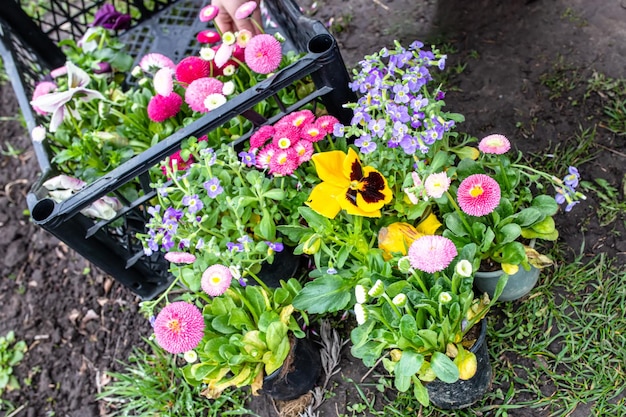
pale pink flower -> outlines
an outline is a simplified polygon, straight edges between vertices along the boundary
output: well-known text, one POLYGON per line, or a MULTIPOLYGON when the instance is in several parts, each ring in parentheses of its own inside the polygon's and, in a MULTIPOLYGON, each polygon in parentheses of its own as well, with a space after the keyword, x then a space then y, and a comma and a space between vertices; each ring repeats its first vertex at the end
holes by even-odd
POLYGON ((160 69, 155 73, 153 81, 155 90, 157 93, 163 96, 167 96, 173 92, 173 80, 174 70, 169 67, 165 67, 160 69))
POLYGON ((122 209, 122 204, 117 198, 108 196, 103 196, 82 210, 81 209, 81 213, 86 216, 99 219, 110 220, 116 217, 118 211, 122 209))
POLYGON ((173 263, 192 264, 196 259, 195 255, 185 252, 180 252, 172 251, 174 252, 169 252, 164 255, 165 259, 173 263))
POLYGON ((265 169, 270 167, 270 165, 273 155, 277 152, 277 148, 270 144, 261 149, 256 156, 256 166, 261 169, 265 169))
POLYGON ((176 66, 172 60, 166 56, 159 53, 150 53, 143 56, 139 63, 139 67, 145 72, 153 72, 157 70, 165 67, 174 69, 176 66))
POLYGON ((231 59, 234 48, 234 45, 229 45, 225 43, 222 43, 216 53, 213 61, 218 68, 221 68, 231 59))
POLYGON ((199 308, 192 304, 182 301, 170 303, 160 311, 155 320, 154 325, 154 331, 157 343, 166 351, 174 354, 183 353, 197 347, 204 335, 204 329, 205 327, 204 318, 199 308))
POLYGON ((310 160, 314 152, 314 148, 312 143, 308 141, 304 140, 300 140, 292 147, 298 155, 298 165, 301 165, 302 163, 310 160))
MULTIPOLYGON (((33 92, 32 100, 35 101, 39 97, 45 95, 54 91, 57 87, 56 83, 48 81, 42 81, 37 84, 33 92)), ((44 115, 48 113, 43 110, 36 106, 32 106, 37 114, 44 115)))
POLYGON ((459 186, 457 193, 457 200, 462 211, 472 216, 482 216, 491 213, 498 205, 500 201, 501 193, 499 184, 492 178, 484 174, 473 174, 463 180, 459 186))
POLYGON ((50 76, 55 79, 61 76, 62 76, 66 75, 68 70, 66 66, 64 65, 62 66, 54 69, 50 72, 50 76))
POLYGON ((31 138, 33 142, 37 143, 41 143, 45 140, 47 132, 46 128, 43 126, 39 125, 35 127, 34 127, 31 132, 31 138))
POLYGON ((219 9, 217 6, 209 5, 201 9, 200 13, 199 14, 199 20, 202 22, 208 22, 214 19, 219 13, 219 9))
POLYGON ((252 37, 253 36, 251 32, 246 29, 242 29, 237 32, 236 37, 236 45, 240 47, 241 48, 245 48, 252 37))
POLYGON ((83 188, 86 184, 86 182, 76 178, 63 174, 56 176, 51 178, 45 181, 42 185, 48 190, 68 190, 77 191, 83 188))
POLYGON ((421 271, 432 273, 444 270, 457 255, 457 251, 456 247, 452 241, 445 237, 437 235, 425 235, 414 241, 409 248, 408 255, 409 260, 412 267, 421 271))
POLYGON ((235 14, 235 18, 239 20, 244 19, 248 17, 256 10, 257 6, 257 2, 255 1, 249 1, 245 3, 244 3, 236 9, 235 14))
POLYGON ((259 34, 250 39, 246 48, 245 49, 245 61, 250 68, 254 71, 261 74, 268 74, 276 70, 279 66, 282 59, 281 43, 272 36, 268 34, 259 34))
POLYGON ((185 95, 185 102, 189 105, 191 109, 198 112, 205 113, 209 111, 205 105, 205 101, 209 95, 218 93, 221 94, 223 89, 223 83, 215 78, 205 77, 193 81, 186 90, 185 95))
POLYGON ((201 286, 204 292, 213 297, 221 295, 227 290, 231 283, 232 279, 232 274, 229 268, 220 264, 215 264, 206 269, 203 273, 201 279, 201 286))
POLYGON ((425 179, 424 185, 427 195, 432 198, 439 198, 449 189, 450 183, 450 179, 445 172, 431 174, 425 179))
POLYGON ((478 146, 480 151, 490 154, 503 154, 507 152, 510 148, 510 142, 504 135, 498 134, 493 134, 485 137, 480 141, 478 146))

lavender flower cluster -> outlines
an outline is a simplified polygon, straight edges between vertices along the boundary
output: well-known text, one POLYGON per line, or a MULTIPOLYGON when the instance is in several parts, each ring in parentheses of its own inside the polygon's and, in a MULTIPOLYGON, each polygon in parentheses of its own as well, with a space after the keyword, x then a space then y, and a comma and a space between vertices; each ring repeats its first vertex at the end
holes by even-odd
POLYGON ((363 154, 374 152, 381 142, 392 148, 401 147, 406 154, 413 155, 419 152, 426 154, 435 142, 442 139, 445 132, 450 130, 456 123, 452 120, 446 120, 440 112, 445 94, 437 87, 432 93, 425 87, 433 78, 429 69, 434 66, 440 69, 445 68, 446 56, 437 52, 422 50, 423 43, 415 41, 406 49, 397 42, 394 51, 384 48, 378 53, 367 57, 360 63, 361 71, 355 72, 354 81, 349 85, 352 90, 361 94, 359 100, 352 105, 354 112, 350 127, 336 125, 334 134, 338 136, 358 137, 354 142, 363 154))

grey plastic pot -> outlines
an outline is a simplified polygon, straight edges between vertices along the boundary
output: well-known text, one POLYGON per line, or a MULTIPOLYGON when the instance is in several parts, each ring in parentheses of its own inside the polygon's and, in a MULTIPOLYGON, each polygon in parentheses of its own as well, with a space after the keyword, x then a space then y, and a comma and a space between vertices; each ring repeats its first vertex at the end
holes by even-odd
MULTIPOLYGON (((501 301, 514 301, 528 294, 534 287, 537 283, 540 270, 532 266, 528 272, 521 266, 516 274, 510 275, 502 293, 498 300, 501 301)), ((501 270, 491 272, 477 271, 474 277, 474 286, 482 293, 486 292, 492 298, 500 276, 505 272, 501 270)))
POLYGON ((453 383, 446 383, 439 380, 433 381, 425 385, 429 394, 430 402, 435 406, 442 409, 453 410, 467 408, 482 398, 491 386, 492 372, 487 345, 487 321, 484 319, 480 322, 481 330, 477 340, 469 350, 476 355, 477 361, 477 370, 475 375, 468 380, 459 380, 453 383))

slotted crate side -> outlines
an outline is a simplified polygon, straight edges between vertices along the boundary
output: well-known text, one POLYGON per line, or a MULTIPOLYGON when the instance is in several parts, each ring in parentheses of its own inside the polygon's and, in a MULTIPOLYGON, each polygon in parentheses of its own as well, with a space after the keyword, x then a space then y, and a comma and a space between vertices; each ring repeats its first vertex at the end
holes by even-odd
MULTIPOLYGON (((349 77, 335 41, 322 24, 302 16, 294 1, 268 0, 265 4, 284 36, 290 40, 297 50, 309 53, 297 62, 278 72, 272 77, 228 101, 225 105, 211 112, 95 181, 59 205, 45 196, 45 191, 41 184, 52 175, 52 170, 46 171, 28 196, 28 204, 35 222, 61 240, 144 299, 150 299, 166 288, 171 278, 167 270, 168 265, 159 253, 148 257, 143 254, 143 248, 134 234, 144 232, 147 202, 154 196, 154 191, 149 187, 150 179, 147 172, 169 155, 179 149, 182 141, 191 136, 199 137, 215 129, 235 117, 246 114, 257 104, 263 100, 277 98, 281 89, 289 88, 295 82, 308 77, 315 82, 315 91, 291 106, 282 105, 280 113, 267 122, 272 123, 285 114, 303 107, 307 103, 320 104, 344 123, 349 123, 351 112, 341 106, 344 102, 355 100, 354 93, 348 89, 349 77), (101 197, 107 195, 121 196, 120 189, 131 181, 141 185, 139 198, 134 201, 126 201, 122 199, 123 205, 116 218, 109 221, 95 221, 82 215, 80 211, 101 197)), ((137 25, 134 30, 155 25, 151 20, 137 25)), ((252 117, 253 124, 257 126, 265 121, 252 117)), ((241 138, 240 142, 249 137, 250 132, 241 138)), ((158 14, 153 16, 154 22, 160 18, 158 14)), ((200 5, 193 14, 195 20, 200 5)), ((187 34, 195 39, 195 32, 187 34)), ((130 30, 125 36, 134 36, 130 30)))

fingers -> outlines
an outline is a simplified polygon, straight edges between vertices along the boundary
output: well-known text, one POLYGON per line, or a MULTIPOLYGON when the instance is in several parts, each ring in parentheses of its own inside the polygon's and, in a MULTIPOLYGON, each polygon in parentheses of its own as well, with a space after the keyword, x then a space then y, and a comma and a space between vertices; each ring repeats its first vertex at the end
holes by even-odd
POLYGON ((261 15, 259 7, 255 9, 251 17, 244 19, 238 19, 234 18, 236 10, 247 0, 213 0, 212 4, 218 7, 220 11, 214 22, 222 33, 229 31, 234 32, 244 29, 249 30, 254 35, 261 33, 261 15), (254 23, 251 19, 254 19, 254 23))

